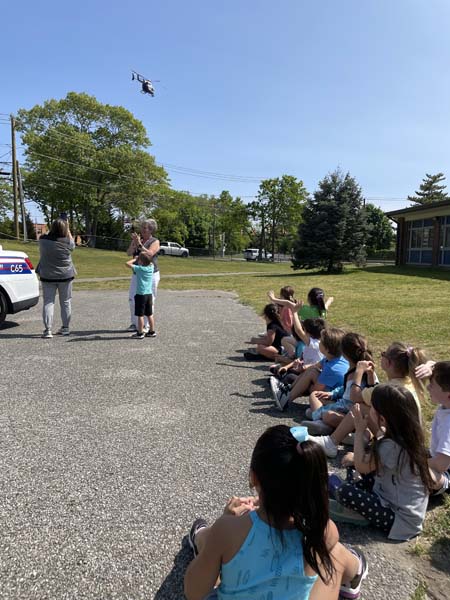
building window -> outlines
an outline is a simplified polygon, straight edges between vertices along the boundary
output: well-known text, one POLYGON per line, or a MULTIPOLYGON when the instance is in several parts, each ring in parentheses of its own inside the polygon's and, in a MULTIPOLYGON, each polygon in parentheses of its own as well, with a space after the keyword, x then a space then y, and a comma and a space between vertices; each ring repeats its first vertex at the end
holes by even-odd
POLYGON ((440 241, 439 245, 440 249, 439 254, 439 265, 446 266, 450 266, 450 216, 449 216, 439 218, 440 226, 440 241))
POLYGON ((432 255, 434 228, 433 219, 422 219, 420 220, 415 220, 408 223, 408 239, 407 264, 417 264, 432 265, 432 255))

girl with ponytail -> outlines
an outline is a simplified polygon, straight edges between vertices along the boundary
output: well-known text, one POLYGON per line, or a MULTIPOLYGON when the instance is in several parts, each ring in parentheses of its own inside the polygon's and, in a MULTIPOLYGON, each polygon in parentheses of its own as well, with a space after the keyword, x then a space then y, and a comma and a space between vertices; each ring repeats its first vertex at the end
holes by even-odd
POLYGON ((328 518, 327 466, 323 449, 308 440, 307 428, 279 425, 267 429, 256 443, 250 463, 250 482, 259 495, 255 498, 231 498, 223 514, 210 528, 202 518, 195 521, 188 537, 195 557, 187 570, 185 578, 185 595, 188 600, 218 599, 248 600, 258 598, 277 600, 337 600, 338 596, 354 599, 358 598, 362 581, 368 572, 364 556, 340 544, 336 526, 328 518), (214 586, 220 576, 220 584, 214 586))

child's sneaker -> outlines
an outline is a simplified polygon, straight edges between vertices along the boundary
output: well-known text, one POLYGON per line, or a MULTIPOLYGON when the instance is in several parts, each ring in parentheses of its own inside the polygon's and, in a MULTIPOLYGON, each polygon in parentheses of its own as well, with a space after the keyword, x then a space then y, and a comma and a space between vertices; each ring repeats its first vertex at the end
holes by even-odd
POLYGON ((308 439, 322 446, 324 450, 327 457, 332 458, 336 458, 338 451, 338 449, 329 435, 324 435, 320 436, 313 436, 308 439))
POLYGON ((207 527, 207 522, 201 518, 197 518, 194 522, 189 533, 188 539, 190 547, 192 548, 195 558, 198 554, 198 549, 195 542, 195 538, 198 532, 199 531, 207 527))
POLYGON ((70 331, 68 327, 62 327, 58 330, 57 335, 67 336, 70 335, 70 331))
POLYGON ((150 330, 145 333, 146 337, 150 337, 153 338, 157 336, 155 335, 157 335, 155 331, 151 330, 150 330))
POLYGON ((126 330, 127 331, 136 331, 136 327, 132 322, 126 330))
POLYGON ((343 598, 353 600, 357 600, 360 596, 361 585, 363 580, 367 577, 368 571, 368 566, 366 558, 362 552, 358 552, 351 547, 347 547, 350 552, 359 559, 360 566, 358 572, 348 585, 341 585, 339 598, 343 598))
POLYGON ((47 329, 43 331, 42 338, 47 339, 49 339, 53 337, 51 330, 47 329))
POLYGON ((135 339, 143 339, 145 338, 145 334, 142 332, 135 332, 131 337, 135 339))

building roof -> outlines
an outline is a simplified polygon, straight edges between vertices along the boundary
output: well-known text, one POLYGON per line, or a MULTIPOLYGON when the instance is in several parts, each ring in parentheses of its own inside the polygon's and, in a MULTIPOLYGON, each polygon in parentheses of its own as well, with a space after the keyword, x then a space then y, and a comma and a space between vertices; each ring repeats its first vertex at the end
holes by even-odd
POLYGON ((450 207, 450 199, 447 200, 425 204, 420 204, 412 206, 407 208, 394 211, 384 213, 390 218, 395 220, 396 216, 401 216, 412 213, 423 212, 428 211, 431 209, 437 209, 446 207, 450 207))

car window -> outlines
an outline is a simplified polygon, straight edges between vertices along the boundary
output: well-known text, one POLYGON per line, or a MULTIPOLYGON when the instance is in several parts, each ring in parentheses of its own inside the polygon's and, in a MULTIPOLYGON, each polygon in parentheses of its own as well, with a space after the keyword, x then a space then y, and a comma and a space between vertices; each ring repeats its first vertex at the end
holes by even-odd
POLYGON ((178 248, 182 247, 177 243, 173 243, 172 245, 177 248, 178 248))

